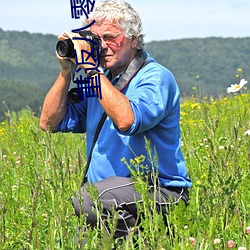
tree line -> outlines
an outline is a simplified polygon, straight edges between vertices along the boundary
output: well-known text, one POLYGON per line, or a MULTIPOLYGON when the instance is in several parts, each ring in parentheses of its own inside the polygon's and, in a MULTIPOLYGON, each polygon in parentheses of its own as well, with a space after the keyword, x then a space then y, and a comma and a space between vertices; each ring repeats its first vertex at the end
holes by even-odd
MULTIPOLYGON (((211 38, 197 39, 198 38, 160 41, 153 41, 146 44, 145 50, 160 63, 167 67, 174 75, 177 81, 183 98, 193 95, 198 97, 207 96, 212 96, 216 98, 226 93, 226 88, 232 84, 236 83, 241 78, 250 79, 250 38, 229 38, 209 37, 211 38), (243 71, 237 71, 240 67, 243 71)), ((5 31, 0 28, 0 96, 1 100, 0 109, 0 120, 4 119, 4 114, 8 108, 12 111, 16 111, 28 106, 38 114, 47 91, 52 85, 57 77, 60 67, 55 55, 55 48, 57 41, 57 37, 53 35, 45 35, 37 33, 33 33, 12 31, 5 31)))

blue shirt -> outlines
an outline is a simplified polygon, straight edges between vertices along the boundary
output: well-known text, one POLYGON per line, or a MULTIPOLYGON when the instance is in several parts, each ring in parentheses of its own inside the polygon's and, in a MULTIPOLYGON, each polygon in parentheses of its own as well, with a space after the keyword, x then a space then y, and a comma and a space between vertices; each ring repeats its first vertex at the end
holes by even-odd
MULTIPOLYGON (((94 182, 99 181, 111 176, 118 176, 129 177, 130 173, 129 169, 120 159, 125 158, 128 163, 137 156, 143 155, 146 157, 144 164, 152 168, 146 148, 145 138, 149 140, 152 152, 157 151, 159 181, 163 186, 186 187, 191 187, 191 181, 187 176, 187 170, 181 150, 180 125, 179 122, 180 116, 179 89, 175 80, 171 72, 167 69, 148 56, 146 60, 151 61, 138 72, 127 87, 122 92, 129 100, 134 113, 134 122, 130 129, 124 133, 118 130, 115 125, 109 117, 106 118, 93 151, 88 173, 88 182, 94 182)), ((90 150, 96 129, 102 114, 103 110, 97 98, 94 97, 86 99, 78 104, 68 102, 67 112, 65 117, 58 127, 58 131, 81 133, 86 132, 87 138, 87 155, 89 155, 90 150)), ((113 86, 118 81, 119 75, 112 82, 113 86)))

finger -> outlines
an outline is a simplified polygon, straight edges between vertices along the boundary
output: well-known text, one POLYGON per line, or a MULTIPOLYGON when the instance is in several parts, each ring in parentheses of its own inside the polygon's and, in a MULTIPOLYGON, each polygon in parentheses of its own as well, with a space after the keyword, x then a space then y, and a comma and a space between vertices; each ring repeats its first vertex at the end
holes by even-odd
POLYGON ((80 35, 78 33, 74 33, 66 31, 64 31, 63 35, 66 37, 71 39, 71 41, 73 37, 77 37, 80 35))
POLYGON ((65 57, 61 57, 57 52, 58 51, 55 51, 56 55, 56 57, 60 60, 65 60, 66 58, 65 57))
POLYGON ((63 32, 63 33, 58 36, 58 40, 64 40, 72 37, 69 36, 70 33, 66 31, 63 32))
POLYGON ((56 50, 56 55, 59 61, 70 61, 74 63, 75 65, 76 63, 75 58, 61 57, 57 52, 56 50))

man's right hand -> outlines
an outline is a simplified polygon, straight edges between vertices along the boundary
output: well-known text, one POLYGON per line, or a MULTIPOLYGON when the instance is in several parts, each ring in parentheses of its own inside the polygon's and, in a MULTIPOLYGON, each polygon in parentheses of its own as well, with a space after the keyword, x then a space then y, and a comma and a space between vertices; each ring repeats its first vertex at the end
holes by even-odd
MULTIPOLYGON (((66 71, 70 72, 71 70, 75 72, 76 66, 69 58, 66 58, 59 56, 57 52, 56 51, 56 55, 62 67, 62 71, 66 71)), ((70 38, 65 34, 67 33, 64 33, 58 36, 58 40, 64 40, 70 38)))

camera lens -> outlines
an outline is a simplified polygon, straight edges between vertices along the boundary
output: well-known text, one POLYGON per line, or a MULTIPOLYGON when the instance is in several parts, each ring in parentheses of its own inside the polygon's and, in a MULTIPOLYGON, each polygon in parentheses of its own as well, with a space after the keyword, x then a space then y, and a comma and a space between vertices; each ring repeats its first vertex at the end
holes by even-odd
POLYGON ((64 57, 73 58, 74 56, 74 46, 71 40, 69 39, 65 39, 67 40, 58 41, 56 48, 56 50, 59 56, 64 57))

